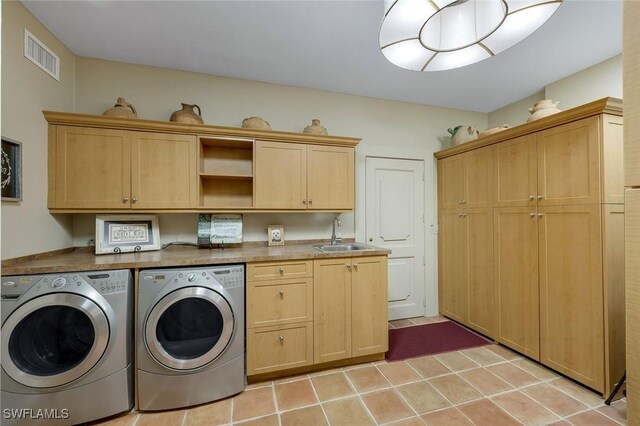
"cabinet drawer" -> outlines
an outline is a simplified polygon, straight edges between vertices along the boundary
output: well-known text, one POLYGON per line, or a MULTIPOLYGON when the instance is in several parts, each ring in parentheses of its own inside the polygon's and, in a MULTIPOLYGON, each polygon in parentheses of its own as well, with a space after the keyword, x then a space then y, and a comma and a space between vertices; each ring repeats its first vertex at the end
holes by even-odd
POLYGON ((247 281, 250 282, 258 280, 268 280, 294 278, 311 277, 313 276, 312 269, 313 264, 311 260, 299 260, 301 261, 279 262, 251 263, 247 265, 247 281))
POLYGON ((313 320, 313 290, 311 278, 301 279, 251 282, 247 289, 247 328, 287 324, 313 320))
POLYGON ((248 375, 253 375, 310 365, 313 363, 313 322, 307 322, 293 325, 256 328, 247 330, 247 365, 248 375))

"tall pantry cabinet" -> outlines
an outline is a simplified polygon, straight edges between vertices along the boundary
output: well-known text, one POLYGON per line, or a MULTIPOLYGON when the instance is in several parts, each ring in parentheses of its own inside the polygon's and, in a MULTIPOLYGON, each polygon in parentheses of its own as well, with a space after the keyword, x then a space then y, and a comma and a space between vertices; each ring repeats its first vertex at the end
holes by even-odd
POLYGON ((623 263, 619 254, 623 252, 622 228, 624 224, 621 177, 622 147, 622 113, 619 101, 607 98, 437 153, 439 176, 439 277, 440 309, 442 314, 462 323, 600 392, 607 393, 615 383, 624 369, 623 295, 620 290, 623 285, 623 263), (473 186, 468 183, 462 201, 481 200, 491 193, 490 201, 477 208, 451 205, 453 184, 446 179, 465 181, 465 158, 486 157, 483 163, 489 184, 488 189, 476 171, 473 186), (449 164, 458 164, 458 177, 446 172, 449 164), (477 188, 478 193, 469 193, 472 187, 477 188))
POLYGON ((623 57, 623 74, 625 107, 624 134, 624 174, 626 220, 625 227, 626 267, 627 347, 627 420, 629 425, 640 424, 640 122, 638 118, 640 114, 640 46, 638 42, 640 35, 640 27, 636 24, 640 18, 640 3, 627 0, 624 4, 623 57))

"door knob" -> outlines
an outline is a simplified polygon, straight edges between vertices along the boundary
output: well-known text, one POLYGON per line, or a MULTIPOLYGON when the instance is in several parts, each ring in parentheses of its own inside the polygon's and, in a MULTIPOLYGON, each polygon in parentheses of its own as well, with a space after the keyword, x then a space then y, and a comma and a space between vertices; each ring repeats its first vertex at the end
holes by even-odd
POLYGON ((373 238, 369 238, 368 240, 369 242, 373 242, 373 238))

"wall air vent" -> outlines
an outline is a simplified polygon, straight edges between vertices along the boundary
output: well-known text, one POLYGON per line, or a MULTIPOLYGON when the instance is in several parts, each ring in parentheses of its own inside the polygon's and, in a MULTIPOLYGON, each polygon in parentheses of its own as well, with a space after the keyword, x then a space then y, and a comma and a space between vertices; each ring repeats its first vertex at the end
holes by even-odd
POLYGON ((58 81, 59 81, 59 57, 31 33, 25 27, 24 56, 58 81))

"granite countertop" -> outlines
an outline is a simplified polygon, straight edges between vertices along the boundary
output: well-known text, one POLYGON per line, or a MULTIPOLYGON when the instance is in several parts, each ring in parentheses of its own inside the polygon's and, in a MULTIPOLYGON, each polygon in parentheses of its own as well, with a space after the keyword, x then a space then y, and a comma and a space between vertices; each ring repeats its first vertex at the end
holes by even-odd
POLYGON ((315 241, 311 242, 297 242, 283 246, 268 246, 264 243, 246 243, 236 247, 227 248, 203 249, 190 246, 170 246, 162 250, 145 252, 98 255, 86 248, 73 248, 55 253, 31 256, 2 262, 2 275, 22 275, 63 272, 121 269, 134 269, 236 263, 309 259, 371 256, 391 254, 390 250, 372 246, 367 246, 370 250, 337 252, 320 252, 312 246, 318 244, 329 244, 325 241, 315 241))

